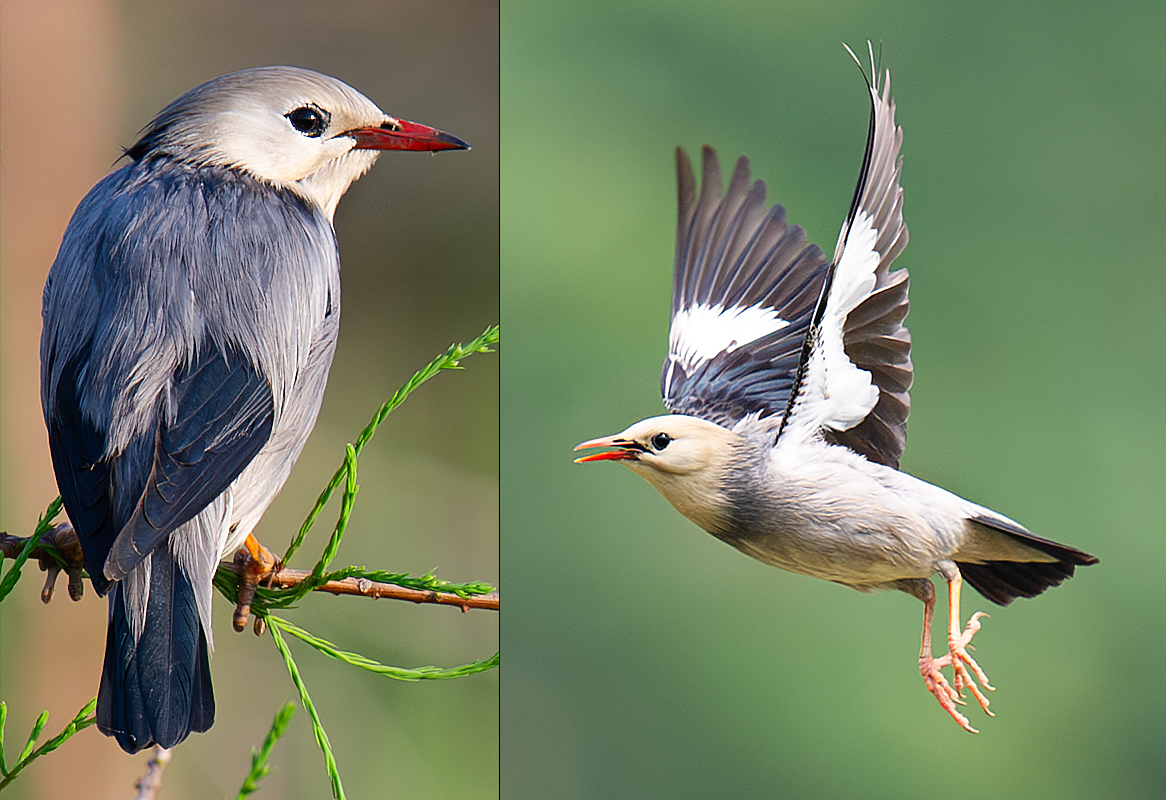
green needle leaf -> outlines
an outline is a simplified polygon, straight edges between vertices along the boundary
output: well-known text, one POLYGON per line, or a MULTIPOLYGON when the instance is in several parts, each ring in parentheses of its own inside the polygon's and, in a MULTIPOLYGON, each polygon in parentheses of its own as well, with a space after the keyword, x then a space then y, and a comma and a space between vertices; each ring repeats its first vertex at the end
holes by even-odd
MULTIPOLYGON (((499 326, 489 326, 481 335, 465 345, 451 345, 447 351, 415 374, 384 403, 361 433, 353 447, 357 456, 390 412, 400 405, 414 390, 443 370, 460 368, 460 361, 475 353, 489 353, 490 346, 499 342, 499 326)), ((339 485, 347 470, 347 463, 339 468, 321 494, 283 557, 283 563, 288 564, 334 491, 339 485)))
POLYGON ((267 762, 276 742, 284 733, 294 713, 294 706, 293 702, 288 702, 277 712, 272 725, 259 752, 252 749, 251 768, 241 787, 237 800, 242 800, 259 788, 258 782, 269 773, 271 769, 267 762))
MULTIPOLYGON (((317 743, 324 755, 326 766, 330 778, 334 800, 345 800, 345 796, 328 737, 320 722, 317 712, 286 643, 275 624, 268 624, 271 634, 284 660, 290 675, 299 693, 302 704, 309 713, 317 743)), ((268 622, 274 619, 269 617, 268 622)))
MULTIPOLYGON (((28 741, 17 762, 10 770, 3 769, 4 777, 0 782, 0 791, 8 786, 22 770, 39 757, 55 750, 76 733, 94 724, 96 720, 94 714, 98 699, 92 698, 62 731, 39 748, 32 750, 48 720, 48 711, 42 712, 38 718, 29 737, 28 741)), ((2 748, 3 727, 7 714, 6 704, 0 702, 0 765, 3 761, 2 748)))
POLYGON ((385 665, 356 653, 341 650, 331 643, 312 634, 279 617, 267 616, 267 623, 297 638, 330 657, 375 673, 399 680, 410 681, 452 679, 483 672, 499 665, 499 654, 495 653, 492 657, 450 669, 428 666, 409 669, 385 665))

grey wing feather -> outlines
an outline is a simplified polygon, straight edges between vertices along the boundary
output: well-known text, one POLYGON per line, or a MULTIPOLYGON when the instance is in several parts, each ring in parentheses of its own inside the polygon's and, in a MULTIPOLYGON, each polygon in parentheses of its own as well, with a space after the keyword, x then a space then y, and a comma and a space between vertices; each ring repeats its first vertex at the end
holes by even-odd
POLYGON ((96 593, 104 596, 111 583, 104 577, 104 565, 108 552, 121 529, 114 513, 111 494, 111 463, 103 458, 106 441, 105 432, 84 415, 76 413, 79 408, 79 375, 85 361, 75 355, 60 371, 54 407, 45 413, 50 449, 57 484, 69 517, 78 533, 81 547, 96 593))
POLYGON ((273 411, 271 387, 243 357, 208 346, 200 353, 197 362, 178 371, 171 390, 174 419, 161 421, 156 439, 153 467, 137 507, 114 543, 103 569, 107 579, 120 580, 172 531, 193 518, 233 482, 267 442, 272 431, 273 411))
POLYGON ((722 197, 720 164, 714 149, 703 147, 703 181, 698 199, 691 163, 682 149, 677 151, 679 205, 669 355, 662 368, 661 387, 666 406, 675 413, 691 414, 731 427, 751 414, 760 419, 784 411, 793 383, 811 314, 822 286, 825 260, 818 246, 806 243, 802 227, 788 224, 782 206, 766 207, 766 185, 760 180, 750 183, 748 159, 742 156, 722 197))
MULTIPOLYGON (((797 385, 781 429, 791 422, 801 437, 820 429, 828 442, 845 446, 874 462, 897 468, 905 443, 905 428, 910 406, 909 391, 913 377, 910 334, 903 323, 908 311, 908 271, 890 271, 890 266, 907 244, 908 232, 902 216, 902 190, 900 184, 902 130, 895 123, 889 73, 884 73, 882 89, 868 81, 871 107, 867 146, 855 194, 817 305, 800 366, 797 385), (869 383, 877 388, 877 397, 869 407, 835 387, 826 387, 828 371, 823 366, 833 358, 826 350, 832 337, 822 326, 837 325, 842 355, 852 366, 869 374, 869 383), (848 293, 854 305, 840 317, 833 313, 848 293), (855 418, 855 406, 843 409, 844 403, 857 403, 864 411, 855 418), (815 348, 823 348, 819 362, 813 362, 815 348), (874 256, 873 270, 865 273, 874 256)), ((833 375, 846 373, 835 365, 833 375)))
MULTIPOLYGON (((303 418, 301 405, 313 409, 301 435, 310 430, 328 366, 313 366, 309 398, 299 382, 323 335, 333 332, 339 303, 338 258, 331 226, 323 215, 289 192, 279 192, 236 171, 149 160, 122 168, 99 183, 76 209, 46 284, 42 344, 42 398, 56 472, 69 516, 76 527, 96 589, 108 590, 103 566, 118 534, 129 534, 112 574, 121 575, 147 547, 203 509, 253 459, 283 417, 303 418), (138 508, 144 508, 154 525, 123 532, 138 508), (201 446, 215 450, 214 458, 199 459, 201 446)), ((251 500, 265 508, 279 484, 251 500)))
POLYGON ((902 130, 894 124, 894 102, 890 95, 888 76, 881 98, 873 92, 870 172, 858 205, 870 214, 878 233, 875 249, 880 255, 874 292, 847 316, 843 332, 844 351, 855 365, 870 372, 880 391, 879 400, 866 419, 847 431, 827 431, 827 440, 844 445, 873 461, 897 468, 905 443, 913 370, 910 354, 910 333, 903 323, 909 310, 907 269, 889 272, 890 266, 908 243, 908 231, 902 217, 902 190, 900 184, 902 130))

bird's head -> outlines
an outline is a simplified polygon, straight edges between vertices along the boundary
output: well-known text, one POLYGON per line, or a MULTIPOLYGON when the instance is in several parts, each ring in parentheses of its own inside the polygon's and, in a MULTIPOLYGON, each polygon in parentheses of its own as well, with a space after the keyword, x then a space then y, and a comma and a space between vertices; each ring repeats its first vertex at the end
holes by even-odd
POLYGON ((380 150, 432 151, 470 148, 465 142, 441 130, 389 116, 360 93, 334 78, 306 69, 280 66, 248 69, 218 77, 195 88, 173 101, 144 129, 137 143, 126 151, 135 160, 161 153, 202 166, 222 166, 242 170, 272 185, 291 189, 318 205, 329 218, 347 187, 370 168, 380 150))
POLYGON ((575 459, 577 463, 613 460, 624 464, 646 480, 662 494, 682 513, 707 530, 718 523, 725 503, 724 490, 726 475, 746 441, 741 435, 714 423, 687 415, 669 415, 642 420, 619 433, 581 443, 574 449, 614 448, 575 459))

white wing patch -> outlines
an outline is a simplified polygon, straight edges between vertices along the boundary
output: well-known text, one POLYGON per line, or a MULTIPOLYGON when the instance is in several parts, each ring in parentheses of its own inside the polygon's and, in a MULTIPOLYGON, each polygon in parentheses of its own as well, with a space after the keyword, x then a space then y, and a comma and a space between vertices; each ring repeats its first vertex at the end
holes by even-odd
POLYGON ((709 360, 723 352, 730 352, 789 325, 789 321, 782 319, 774 309, 757 306, 735 306, 727 309, 720 305, 710 306, 702 303, 679 311, 672 320, 670 331, 670 358, 688 371, 701 362, 709 360))
POLYGON ((879 390, 868 371, 859 368, 846 356, 843 343, 844 324, 848 314, 872 293, 876 283, 875 272, 881 257, 875 249, 878 233, 869 214, 859 210, 849 231, 838 263, 816 342, 807 367, 804 387, 791 421, 796 439, 805 440, 823 427, 844 431, 862 422, 878 402, 879 390))
POLYGON ((780 317, 774 309, 758 306, 735 306, 727 308, 720 304, 711 306, 701 303, 681 310, 673 318, 670 329, 669 356, 670 364, 665 395, 670 387, 673 367, 678 363, 688 374, 702 362, 710 360, 720 354, 730 352, 787 326, 791 323, 780 317))

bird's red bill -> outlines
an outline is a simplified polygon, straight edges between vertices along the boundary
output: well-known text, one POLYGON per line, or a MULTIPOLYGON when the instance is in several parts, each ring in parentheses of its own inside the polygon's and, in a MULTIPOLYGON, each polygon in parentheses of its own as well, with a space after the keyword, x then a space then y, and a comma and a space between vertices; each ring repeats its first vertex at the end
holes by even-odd
POLYGON ((636 458, 636 451, 622 447, 614 437, 604 437, 579 444, 573 449, 577 451, 599 447, 613 447, 617 449, 592 454, 575 459, 575 463, 582 463, 606 460, 630 460, 636 458))
POLYGON ((435 151, 457 149, 471 149, 468 144, 452 134, 421 124, 404 120, 394 120, 377 127, 358 128, 348 131, 343 134, 356 140, 356 149, 382 150, 435 151))

